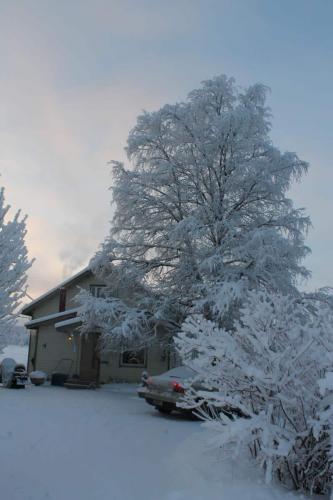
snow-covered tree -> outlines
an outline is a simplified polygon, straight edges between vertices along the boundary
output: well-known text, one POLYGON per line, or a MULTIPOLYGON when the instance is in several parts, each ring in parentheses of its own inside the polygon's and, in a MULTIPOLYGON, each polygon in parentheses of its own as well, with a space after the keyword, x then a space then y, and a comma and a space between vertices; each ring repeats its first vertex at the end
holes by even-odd
MULTIPOLYGON (((105 310, 110 309, 109 321, 99 325, 104 339, 124 332, 124 328, 112 329, 115 307, 121 306, 118 319, 126 321, 127 313, 134 317, 125 303, 112 303, 112 296, 119 286, 135 288, 134 307, 176 329, 187 315, 197 310, 204 310, 206 317, 214 318, 217 314, 224 321, 249 287, 259 287, 274 291, 293 291, 298 278, 309 275, 300 262, 309 250, 304 244, 304 235, 309 225, 309 220, 302 210, 294 207, 287 194, 292 182, 299 180, 308 167, 294 152, 281 153, 272 143, 270 136, 270 114, 266 104, 266 86, 257 84, 243 90, 238 88, 232 78, 221 76, 203 82, 202 87, 190 93, 186 102, 163 106, 159 111, 142 114, 128 137, 127 154, 131 163, 128 168, 117 162, 113 163, 113 200, 115 212, 109 236, 91 263, 93 270, 108 283, 110 296, 105 302, 105 310)), ((94 307, 87 307, 82 319, 88 324, 94 314, 94 307)), ((135 331, 143 330, 142 315, 138 315, 135 331)), ((95 307, 101 307, 101 298, 95 307)))
POLYGON ((100 331, 99 347, 102 351, 115 350, 125 350, 132 349, 134 345, 136 349, 144 348, 154 341, 155 337, 155 325, 152 319, 152 316, 144 307, 141 309, 130 305, 129 301, 118 296, 118 290, 111 288, 105 297, 96 297, 86 290, 81 290, 77 297, 77 299, 81 306, 78 313, 82 321, 81 334, 86 334, 92 331, 100 331))
POLYGON ((26 217, 22 217, 18 211, 11 220, 8 214, 10 206, 5 204, 4 189, 0 190, 0 348, 8 339, 8 332, 13 331, 14 326, 17 316, 18 308, 26 292, 27 271, 32 263, 28 258, 27 249, 25 245, 26 225, 26 217))
POLYGON ((1 335, 1 339, 0 348, 9 345, 23 346, 29 344, 29 336, 27 330, 23 324, 20 324, 19 319, 15 315, 12 322, 6 323, 6 328, 2 330, 1 335))
POLYGON ((188 392, 185 406, 196 409, 199 413, 217 433, 216 446, 222 446, 236 455, 249 448, 252 454, 265 469, 267 482, 274 477, 295 488, 317 493, 326 493, 332 481, 332 460, 330 456, 330 436, 332 420, 331 400, 322 398, 325 390, 332 388, 333 336, 333 317, 332 298, 323 294, 308 296, 298 296, 275 294, 253 290, 248 292, 246 301, 241 309, 240 319, 235 321, 232 329, 219 328, 216 324, 199 315, 187 319, 177 341, 178 348, 185 363, 195 369, 206 390, 188 392))

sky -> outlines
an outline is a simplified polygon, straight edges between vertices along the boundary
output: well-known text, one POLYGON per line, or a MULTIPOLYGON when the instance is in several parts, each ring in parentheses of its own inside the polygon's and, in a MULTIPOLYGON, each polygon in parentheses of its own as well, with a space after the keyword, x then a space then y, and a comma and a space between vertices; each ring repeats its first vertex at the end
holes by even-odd
POLYGON ((5 186, 7 201, 14 212, 19 209, 28 216, 26 240, 30 256, 36 259, 29 273, 29 294, 34 298, 87 264, 108 232, 112 217, 110 160, 126 160, 124 149, 128 134, 142 110, 155 110, 165 104, 185 99, 189 91, 200 86, 201 81, 223 73, 236 78, 238 85, 246 86, 260 81, 272 89, 267 101, 272 109, 272 139, 280 149, 294 151, 310 164, 309 174, 290 193, 297 207, 305 207, 313 224, 306 241, 313 251, 304 264, 313 272, 310 281, 302 285, 310 289, 333 285, 332 244, 333 126, 333 33, 332 29, 333 5, 330 0, 158 0, 0 0, 0 185, 5 186))

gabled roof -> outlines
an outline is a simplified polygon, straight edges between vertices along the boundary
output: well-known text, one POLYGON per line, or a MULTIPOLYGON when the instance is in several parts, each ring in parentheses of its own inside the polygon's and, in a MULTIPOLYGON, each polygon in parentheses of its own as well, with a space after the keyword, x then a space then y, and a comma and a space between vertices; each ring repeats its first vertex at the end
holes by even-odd
POLYGON ((32 329, 38 326, 43 323, 47 323, 51 321, 58 320, 63 320, 68 317, 73 318, 73 316, 75 317, 78 311, 78 308, 72 308, 74 309, 70 309, 60 312, 54 313, 44 316, 37 318, 26 323, 25 326, 27 328, 32 329))
POLYGON ((29 316, 34 311, 35 307, 57 293, 60 289, 72 284, 85 276, 89 276, 92 272, 88 266, 79 272, 69 278, 68 278, 55 287, 51 289, 23 307, 21 311, 21 314, 29 316))

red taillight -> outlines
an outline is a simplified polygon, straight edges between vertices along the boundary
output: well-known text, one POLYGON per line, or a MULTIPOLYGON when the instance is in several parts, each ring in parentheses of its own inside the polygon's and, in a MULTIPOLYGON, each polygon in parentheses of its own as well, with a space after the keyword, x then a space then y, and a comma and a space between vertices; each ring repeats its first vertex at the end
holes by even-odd
POLYGON ((183 393, 185 392, 184 387, 178 382, 172 382, 172 387, 174 392, 183 393))

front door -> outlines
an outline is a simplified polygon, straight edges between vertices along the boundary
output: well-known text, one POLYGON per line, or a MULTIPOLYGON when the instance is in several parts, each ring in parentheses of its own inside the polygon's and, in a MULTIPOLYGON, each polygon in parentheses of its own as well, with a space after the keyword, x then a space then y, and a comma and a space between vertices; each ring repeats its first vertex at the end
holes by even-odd
POLYGON ((87 380, 97 382, 99 377, 99 359, 97 349, 98 334, 94 333, 89 333, 89 334, 81 336, 81 348, 80 371, 80 378, 83 380, 87 380))

